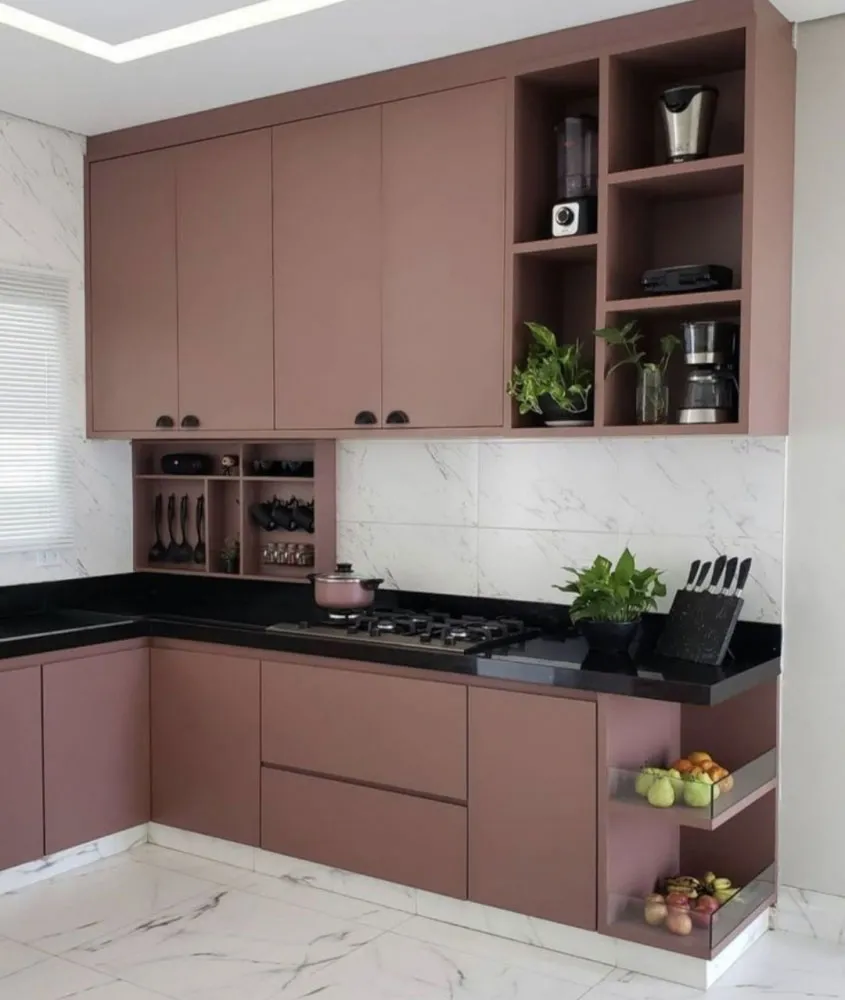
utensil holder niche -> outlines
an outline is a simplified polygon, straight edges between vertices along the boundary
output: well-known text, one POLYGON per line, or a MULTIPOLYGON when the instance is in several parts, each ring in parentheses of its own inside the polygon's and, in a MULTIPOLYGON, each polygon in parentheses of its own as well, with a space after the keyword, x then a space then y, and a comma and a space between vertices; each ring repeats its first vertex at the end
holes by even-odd
POLYGON ((335 563, 335 445, 334 441, 212 442, 199 441, 166 443, 137 441, 133 443, 134 496, 134 546, 136 570, 227 577, 305 582, 310 572, 331 569, 335 563), (150 560, 151 548, 155 540, 155 495, 162 494, 163 513, 160 528, 163 544, 168 546, 167 501, 171 492, 176 496, 177 512, 176 538, 181 542, 178 514, 179 499, 186 494, 189 498, 187 541, 195 552, 197 544, 197 498, 205 497, 205 559, 200 563, 150 560), (249 515, 249 506, 276 498, 286 502, 294 497, 314 504, 314 532, 264 531, 249 515), (262 560, 262 550, 268 541, 313 545, 314 567, 267 564, 262 560), (206 471, 198 475, 167 475, 162 470, 162 456, 177 453, 207 456, 206 471), (237 540, 238 558, 230 573, 222 552, 237 540))

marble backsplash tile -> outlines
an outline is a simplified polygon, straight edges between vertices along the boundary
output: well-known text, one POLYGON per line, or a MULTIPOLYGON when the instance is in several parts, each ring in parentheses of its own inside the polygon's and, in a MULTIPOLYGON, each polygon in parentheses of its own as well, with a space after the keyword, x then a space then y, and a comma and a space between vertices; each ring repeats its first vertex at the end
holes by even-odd
POLYGON ((754 559, 743 618, 780 622, 786 441, 782 438, 707 438, 536 442, 492 441, 359 441, 338 443, 338 556, 385 579, 387 587, 542 601, 566 600, 552 585, 565 581, 564 565, 584 565, 600 553, 614 559, 627 544, 641 562, 664 569, 670 594, 685 581, 690 560, 725 553, 754 559))

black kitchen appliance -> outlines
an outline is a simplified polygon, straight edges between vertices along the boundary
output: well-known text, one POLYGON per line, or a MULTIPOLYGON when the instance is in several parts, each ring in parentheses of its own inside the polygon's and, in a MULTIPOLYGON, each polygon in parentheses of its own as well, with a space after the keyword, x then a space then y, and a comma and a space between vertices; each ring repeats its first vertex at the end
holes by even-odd
POLYGON ((644 272, 641 282, 644 293, 649 296, 711 291, 731 289, 733 282, 733 270, 725 266, 712 264, 694 264, 651 269, 644 272))
POLYGON ((567 116, 555 129, 557 144, 557 200, 552 210, 552 237, 569 237, 597 232, 598 150, 598 126, 596 118, 589 115, 567 116))
POLYGON ((738 381, 736 373, 739 333, 739 326, 734 322, 718 320, 704 320, 684 323, 682 329, 684 356, 688 366, 683 401, 678 414, 679 424, 720 423, 736 422, 738 415, 738 381))
POLYGON ((674 163, 700 159, 708 156, 710 141, 718 99, 718 92, 715 87, 704 85, 686 85, 669 88, 662 94, 659 103, 664 126, 669 163, 674 163))
POLYGON ((161 470, 166 475, 178 476, 185 475, 203 476, 211 474, 213 470, 213 460, 210 455, 193 453, 174 453, 161 456, 161 470))

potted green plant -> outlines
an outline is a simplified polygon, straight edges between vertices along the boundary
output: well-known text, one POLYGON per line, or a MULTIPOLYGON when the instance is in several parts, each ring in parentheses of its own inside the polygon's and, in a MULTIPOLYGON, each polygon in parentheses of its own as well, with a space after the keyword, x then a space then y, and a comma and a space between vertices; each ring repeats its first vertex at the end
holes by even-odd
POLYGON ((626 548, 614 567, 611 561, 603 556, 597 556, 592 565, 582 569, 565 567, 576 578, 566 586, 554 585, 559 590, 577 595, 569 610, 571 621, 578 624, 591 649, 606 652, 625 652, 636 635, 643 613, 657 609, 656 598, 666 596, 666 586, 660 579, 662 572, 650 567, 637 570, 633 554, 626 548))
POLYGON ((579 341, 572 345, 559 345, 555 334, 547 327, 539 323, 526 322, 533 338, 524 366, 515 366, 507 388, 508 393, 518 403, 520 415, 532 412, 542 415, 547 426, 574 425, 588 425, 592 423, 592 404, 593 372, 583 363, 581 345, 579 341))
POLYGON ((236 574, 239 572, 240 554, 240 542, 237 536, 225 538, 223 547, 220 553, 220 563, 222 572, 228 574, 236 574))
POLYGON ((660 338, 661 356, 657 362, 645 361, 645 352, 639 348, 642 335, 635 320, 620 328, 610 327, 593 331, 609 345, 624 350, 624 357, 608 364, 605 374, 606 378, 622 366, 630 364, 636 368, 638 376, 636 402, 637 424, 659 424, 668 422, 669 406, 669 396, 666 373, 670 358, 680 341, 673 335, 669 334, 660 338))

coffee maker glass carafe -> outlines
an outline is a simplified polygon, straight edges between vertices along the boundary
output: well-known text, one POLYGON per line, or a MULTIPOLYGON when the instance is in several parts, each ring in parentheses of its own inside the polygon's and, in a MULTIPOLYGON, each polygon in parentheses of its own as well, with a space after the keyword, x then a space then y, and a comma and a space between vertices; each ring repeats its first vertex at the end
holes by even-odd
POLYGON ((566 117, 556 128, 557 148, 557 201, 564 201, 597 196, 598 157, 598 127, 596 118, 588 115, 566 117))

